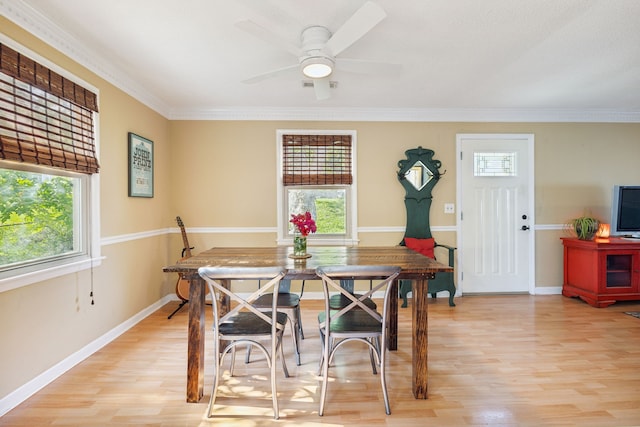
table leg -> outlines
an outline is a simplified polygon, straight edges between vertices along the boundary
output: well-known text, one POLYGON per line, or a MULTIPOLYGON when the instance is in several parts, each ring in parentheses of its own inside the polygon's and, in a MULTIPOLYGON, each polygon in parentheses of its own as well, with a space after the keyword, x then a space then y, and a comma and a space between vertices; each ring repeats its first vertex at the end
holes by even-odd
POLYGON ((388 342, 387 348, 390 350, 397 350, 398 342, 398 282, 399 281, 395 280, 389 285, 393 287, 390 292, 389 311, 389 323, 387 333, 387 344, 388 342))
POLYGON ((412 346, 412 388, 415 399, 427 399, 428 369, 428 357, 427 353, 428 337, 428 318, 427 314, 428 302, 428 282, 424 279, 418 279, 413 281, 413 292, 412 329, 413 333, 412 346))
POLYGON ((204 381, 204 362, 205 320, 205 291, 206 283, 198 276, 192 276, 190 279, 189 296, 189 309, 187 361, 187 402, 195 403, 200 401, 203 395, 204 381))

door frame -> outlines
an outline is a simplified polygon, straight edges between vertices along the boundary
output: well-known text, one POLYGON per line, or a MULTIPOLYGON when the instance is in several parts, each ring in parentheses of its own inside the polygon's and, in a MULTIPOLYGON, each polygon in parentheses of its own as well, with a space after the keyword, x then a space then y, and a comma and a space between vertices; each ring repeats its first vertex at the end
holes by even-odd
POLYGON ((463 144, 465 140, 485 140, 489 141, 504 140, 521 140, 527 144, 528 168, 528 174, 527 179, 529 183, 529 191, 527 203, 527 209, 529 213, 530 226, 527 245, 529 251, 528 262, 530 267, 528 270, 528 293, 535 296, 535 272, 536 268, 535 257, 536 224, 535 219, 535 179, 534 158, 535 152, 534 148, 535 144, 534 134, 523 133, 459 133, 456 136, 456 203, 458 207, 456 214, 456 237, 458 251, 456 275, 456 281, 458 285, 458 294, 464 295, 464 283, 462 279, 463 274, 462 231, 461 217, 464 209, 462 205, 462 180, 461 157, 463 144))

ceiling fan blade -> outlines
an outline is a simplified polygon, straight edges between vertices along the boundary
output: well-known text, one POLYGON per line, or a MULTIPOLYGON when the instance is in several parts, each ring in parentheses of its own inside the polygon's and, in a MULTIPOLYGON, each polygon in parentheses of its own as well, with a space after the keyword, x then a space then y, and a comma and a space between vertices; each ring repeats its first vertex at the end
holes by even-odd
POLYGON ((299 69, 299 64, 295 64, 269 71, 255 76, 244 80, 242 82, 247 84, 251 84, 255 83, 274 77, 278 75, 285 74, 291 71, 296 70, 297 73, 299 69))
POLYGON ((343 71, 360 74, 372 74, 386 76, 395 76, 400 74, 403 68, 401 64, 370 60, 366 60, 346 58, 336 58, 336 69, 343 71))
POLYGON ((348 19, 342 27, 336 31, 328 41, 326 45, 329 49, 332 55, 336 56, 354 43, 367 33, 387 16, 386 12, 378 5, 370 1, 368 1, 348 19))
POLYGON ((252 35, 257 38, 272 44, 288 52, 297 57, 299 57, 301 53, 300 48, 274 33, 270 30, 250 20, 243 20, 235 23, 235 26, 252 35))
POLYGON ((316 79, 313 80, 314 85, 314 89, 316 96, 317 100, 325 100, 330 98, 330 81, 328 76, 324 78, 316 79))

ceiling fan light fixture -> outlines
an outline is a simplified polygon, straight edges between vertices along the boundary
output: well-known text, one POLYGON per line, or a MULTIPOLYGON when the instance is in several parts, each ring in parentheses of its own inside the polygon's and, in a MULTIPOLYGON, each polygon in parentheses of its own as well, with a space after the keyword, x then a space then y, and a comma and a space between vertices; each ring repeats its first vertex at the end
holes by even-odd
POLYGON ((323 78, 329 76, 333 71, 334 61, 327 57, 323 56, 317 56, 304 59, 301 64, 303 73, 306 77, 314 79, 323 78))

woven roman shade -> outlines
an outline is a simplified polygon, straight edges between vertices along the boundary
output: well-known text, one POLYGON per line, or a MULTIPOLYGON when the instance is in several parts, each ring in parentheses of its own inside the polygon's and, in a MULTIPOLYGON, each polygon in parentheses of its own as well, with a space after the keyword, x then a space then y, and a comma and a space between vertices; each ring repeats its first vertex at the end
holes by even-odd
POLYGON ((95 151, 93 112, 97 112, 97 98, 95 94, 44 66, 0 43, 0 159, 19 161, 34 164, 57 167, 84 173, 96 173, 100 170, 95 151))
POLYGON ((335 184, 350 185, 353 181, 351 165, 352 161, 352 139, 350 135, 289 135, 285 134, 282 139, 283 147, 283 185, 316 185, 335 184))

